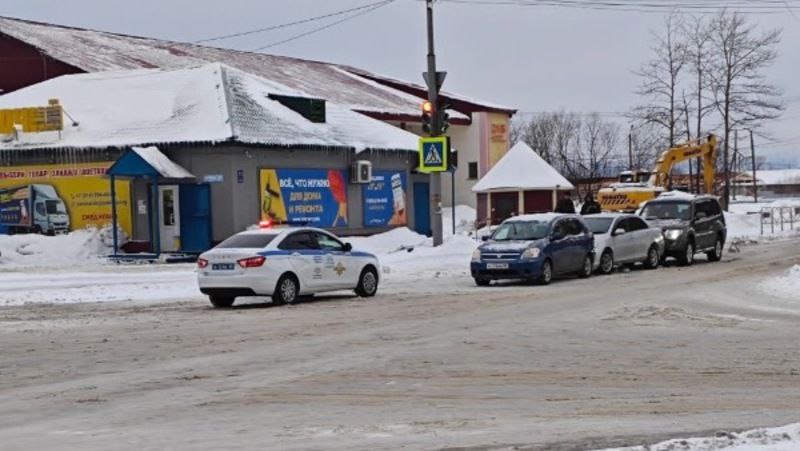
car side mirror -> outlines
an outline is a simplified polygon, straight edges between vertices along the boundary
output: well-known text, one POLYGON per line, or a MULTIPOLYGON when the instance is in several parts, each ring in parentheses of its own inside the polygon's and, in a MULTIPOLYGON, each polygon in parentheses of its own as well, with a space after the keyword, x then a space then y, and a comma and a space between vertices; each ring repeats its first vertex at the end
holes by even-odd
POLYGON ((625 229, 621 228, 618 228, 614 230, 612 234, 613 236, 617 236, 622 235, 626 233, 625 229))
POLYGON ((485 235, 481 237, 481 239, 484 243, 485 242, 489 241, 491 237, 491 235, 485 235))
POLYGON ((344 243, 343 248, 344 252, 351 252, 353 248, 351 244, 352 243, 344 243))
POLYGON ((561 240, 565 237, 563 233, 559 232, 553 232, 551 236, 551 241, 557 241, 561 240))

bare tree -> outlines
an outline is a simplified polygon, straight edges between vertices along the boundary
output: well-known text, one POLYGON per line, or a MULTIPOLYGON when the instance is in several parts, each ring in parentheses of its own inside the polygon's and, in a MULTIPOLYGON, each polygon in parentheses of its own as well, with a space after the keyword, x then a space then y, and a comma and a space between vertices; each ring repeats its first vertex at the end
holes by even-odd
POLYGON ((528 120, 523 122, 519 128, 519 139, 527 144, 545 160, 552 163, 554 159, 554 145, 557 123, 556 117, 561 113, 541 113, 533 116, 528 120))
POLYGON ((596 182, 605 175, 615 162, 619 149, 620 128, 619 124, 603 121, 598 113, 592 113, 583 121, 578 139, 571 158, 572 163, 575 167, 572 172, 577 173, 579 178, 589 183, 591 191, 596 182))
MULTIPOLYGON (((687 42, 687 59, 691 74, 691 95, 694 101, 693 110, 689 108, 688 102, 685 101, 686 115, 687 139, 691 140, 691 125, 689 119, 690 112, 694 115, 695 123, 695 131, 694 138, 699 139, 709 132, 703 129, 704 118, 716 110, 716 103, 713 98, 709 73, 714 65, 715 57, 710 48, 711 44, 712 32, 711 28, 712 22, 703 16, 695 16, 684 23, 684 31, 687 42)), ((702 170, 702 158, 697 157, 696 162, 696 177, 694 181, 691 180, 691 161, 690 164, 690 187, 694 184, 696 191, 700 191, 700 174, 702 170)))
POLYGON ((758 128, 764 121, 778 118, 785 107, 780 98, 781 94, 780 89, 767 82, 763 73, 764 69, 772 65, 778 55, 776 47, 781 37, 781 29, 776 29, 758 33, 754 24, 749 23, 745 17, 736 12, 722 10, 712 21, 711 45, 713 50, 717 55, 715 67, 709 72, 716 104, 723 123, 723 165, 725 177, 725 183, 723 195, 723 204, 726 210, 729 204, 730 196, 730 139, 732 131, 737 128, 758 128))
POLYGON ((584 119, 581 114, 561 111, 537 114, 519 123, 517 136, 519 140, 526 143, 567 178, 573 182, 584 181, 594 182, 618 164, 620 131, 619 125, 609 121, 604 121, 598 113, 591 113, 584 119))
POLYGON ((555 163, 556 168, 567 178, 571 180, 577 180, 580 176, 580 171, 579 166, 573 157, 580 141, 580 130, 582 125, 581 118, 577 115, 573 113, 560 112, 552 114, 552 123, 554 128, 553 141, 553 154, 554 160, 551 164, 555 163))
POLYGON ((633 167, 638 168, 645 168, 649 169, 653 167, 658 156, 662 151, 666 149, 666 140, 659 129, 660 127, 652 123, 645 123, 632 127, 631 136, 633 152, 633 167))
POLYGON ((670 146, 674 145, 679 134, 682 121, 682 117, 680 105, 680 76, 687 62, 687 47, 685 41, 681 39, 683 32, 683 23, 680 15, 672 13, 665 20, 663 33, 653 33, 653 47, 654 57, 635 72, 641 79, 641 83, 636 93, 645 99, 645 104, 635 108, 630 115, 635 119, 660 125, 664 130, 670 146))

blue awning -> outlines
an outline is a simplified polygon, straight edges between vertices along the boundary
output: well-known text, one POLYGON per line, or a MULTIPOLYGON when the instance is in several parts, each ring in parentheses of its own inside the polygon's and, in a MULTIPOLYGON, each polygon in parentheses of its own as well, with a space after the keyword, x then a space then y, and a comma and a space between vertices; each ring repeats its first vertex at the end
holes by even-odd
POLYGON ((176 180, 192 180, 196 178, 185 169, 172 161, 155 147, 139 148, 141 147, 132 147, 123 154, 109 169, 106 174, 108 176, 137 178, 138 177, 158 177, 176 180))

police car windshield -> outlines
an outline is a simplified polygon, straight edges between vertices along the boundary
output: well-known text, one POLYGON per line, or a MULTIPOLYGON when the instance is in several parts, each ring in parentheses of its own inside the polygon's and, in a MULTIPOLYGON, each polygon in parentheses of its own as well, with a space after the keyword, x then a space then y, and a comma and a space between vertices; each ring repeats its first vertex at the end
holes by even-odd
POLYGON ((546 237, 549 227, 549 223, 540 221, 514 221, 501 224, 491 237, 495 241, 510 241, 515 240, 522 241, 537 240, 546 237))
POLYGON ((238 234, 230 237, 219 244, 216 248, 243 248, 260 249, 265 247, 278 235, 276 234, 257 233, 259 234, 248 233, 250 234, 238 234))
POLYGON ((689 220, 691 217, 691 203, 678 201, 674 202, 652 202, 645 206, 641 214, 644 218, 649 220, 672 219, 689 220))
POLYGON ((612 218, 601 218, 583 217, 584 221, 587 225, 593 234, 603 234, 608 233, 610 227, 613 220, 612 218))

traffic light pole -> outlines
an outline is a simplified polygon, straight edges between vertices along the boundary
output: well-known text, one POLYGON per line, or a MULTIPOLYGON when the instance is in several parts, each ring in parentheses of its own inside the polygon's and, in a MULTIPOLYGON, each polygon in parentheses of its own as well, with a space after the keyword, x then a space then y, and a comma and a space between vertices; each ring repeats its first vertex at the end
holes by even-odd
MULTIPOLYGON (((426 0, 427 20, 427 38, 428 42, 427 71, 428 99, 434 107, 434 113, 431 118, 431 125, 430 136, 440 136, 442 128, 442 116, 443 112, 439 111, 438 103, 439 81, 436 66, 436 59, 434 49, 433 0, 426 0)), ((437 172, 433 172, 430 176, 431 225, 433 238, 433 246, 440 246, 443 242, 442 205, 442 194, 441 173, 437 172)))

